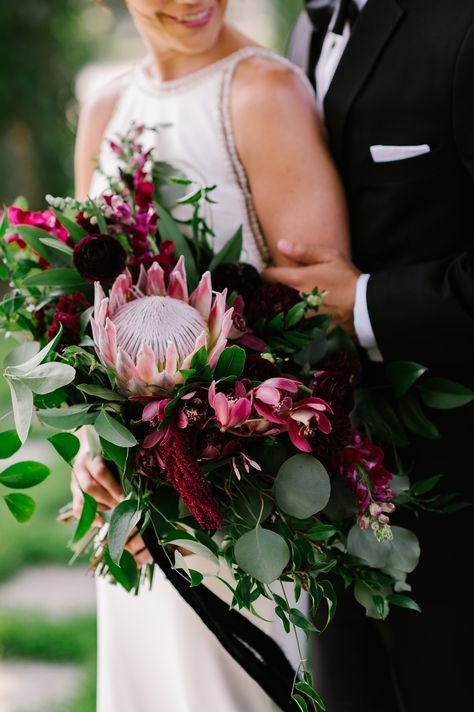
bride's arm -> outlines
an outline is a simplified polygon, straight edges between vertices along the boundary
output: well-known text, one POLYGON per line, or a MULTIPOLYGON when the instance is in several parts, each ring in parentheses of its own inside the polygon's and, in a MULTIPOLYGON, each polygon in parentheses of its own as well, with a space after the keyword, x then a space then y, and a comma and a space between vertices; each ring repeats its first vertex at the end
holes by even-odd
POLYGON ((238 153, 246 171, 260 224, 275 264, 285 264, 285 258, 275 247, 280 239, 334 248, 349 257, 350 251, 346 207, 340 180, 330 157, 312 91, 302 78, 293 70, 270 59, 252 58, 241 63, 237 69, 231 93, 231 111, 238 153))

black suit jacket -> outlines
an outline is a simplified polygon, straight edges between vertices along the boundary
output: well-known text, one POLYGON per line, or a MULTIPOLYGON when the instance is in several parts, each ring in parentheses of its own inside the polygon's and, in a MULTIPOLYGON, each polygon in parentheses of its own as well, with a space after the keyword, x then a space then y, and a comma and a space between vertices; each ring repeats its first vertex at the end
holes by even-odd
MULTIPOLYGON (((368 284, 368 307, 377 342, 386 360, 403 359, 415 360, 448 375, 471 381, 474 359, 474 0, 369 0, 357 21, 324 103, 329 143, 345 187, 349 207, 354 263, 372 275, 368 284), (369 150, 371 145, 415 145, 427 143, 432 150, 429 154, 389 163, 374 163, 369 150)), ((309 25, 302 16, 291 41, 290 56, 305 66, 311 80, 314 76, 314 62, 309 59, 309 25)))

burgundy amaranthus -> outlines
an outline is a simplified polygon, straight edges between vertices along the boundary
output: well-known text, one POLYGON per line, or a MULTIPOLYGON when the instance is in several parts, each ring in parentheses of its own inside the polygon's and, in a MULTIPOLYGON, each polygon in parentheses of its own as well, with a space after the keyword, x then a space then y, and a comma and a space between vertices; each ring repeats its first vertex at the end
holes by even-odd
POLYGON ((186 430, 182 430, 170 425, 166 434, 157 447, 158 452, 169 481, 181 496, 185 505, 203 529, 217 529, 221 527, 221 520, 217 503, 209 491, 206 480, 197 463, 191 447, 191 434, 186 430))
POLYGON ((392 534, 387 514, 392 513, 396 507, 391 501, 395 496, 391 489, 391 483, 393 476, 383 465, 384 453, 382 449, 357 432, 353 432, 350 444, 346 446, 341 454, 340 463, 340 473, 346 486, 351 489, 355 500, 358 506, 358 525, 364 529, 370 527, 379 541, 392 539, 392 534))

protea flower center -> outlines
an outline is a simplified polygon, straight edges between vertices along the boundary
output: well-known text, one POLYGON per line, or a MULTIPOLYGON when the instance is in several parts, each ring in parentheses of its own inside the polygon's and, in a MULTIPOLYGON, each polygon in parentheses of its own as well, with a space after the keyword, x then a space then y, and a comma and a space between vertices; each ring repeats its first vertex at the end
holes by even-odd
POLYGON ((159 367, 165 368, 167 346, 171 343, 175 343, 179 365, 193 351, 198 338, 205 330, 207 334, 207 325, 200 313, 194 308, 182 301, 170 297, 150 296, 134 300, 119 308, 112 319, 116 329, 118 347, 123 349, 132 359, 136 358, 143 343, 147 344, 152 350, 159 367))
POLYGON ((126 270, 115 281, 107 298, 100 284, 96 281, 94 315, 91 319, 92 330, 97 352, 102 363, 116 371, 119 388, 126 394, 145 394, 150 395, 174 388, 175 384, 183 380, 180 370, 189 368, 194 354, 203 347, 207 350, 209 366, 213 367, 226 345, 229 332, 232 325, 232 309, 226 310, 226 291, 217 294, 213 297, 210 273, 205 273, 195 291, 188 297, 184 261, 182 257, 171 273, 166 288, 163 269, 155 262, 147 272, 142 266, 137 284, 133 285, 130 273, 126 270))

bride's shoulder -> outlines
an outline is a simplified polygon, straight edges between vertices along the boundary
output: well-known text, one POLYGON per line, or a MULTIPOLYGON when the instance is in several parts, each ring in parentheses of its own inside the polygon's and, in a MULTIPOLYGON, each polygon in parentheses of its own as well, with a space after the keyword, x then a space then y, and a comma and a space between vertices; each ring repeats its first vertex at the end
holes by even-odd
POLYGON ((232 91, 234 103, 250 103, 264 106, 267 102, 273 104, 280 102, 294 101, 298 104, 315 104, 314 92, 307 78, 302 71, 293 65, 283 57, 266 50, 257 50, 241 60, 236 68, 232 91))

